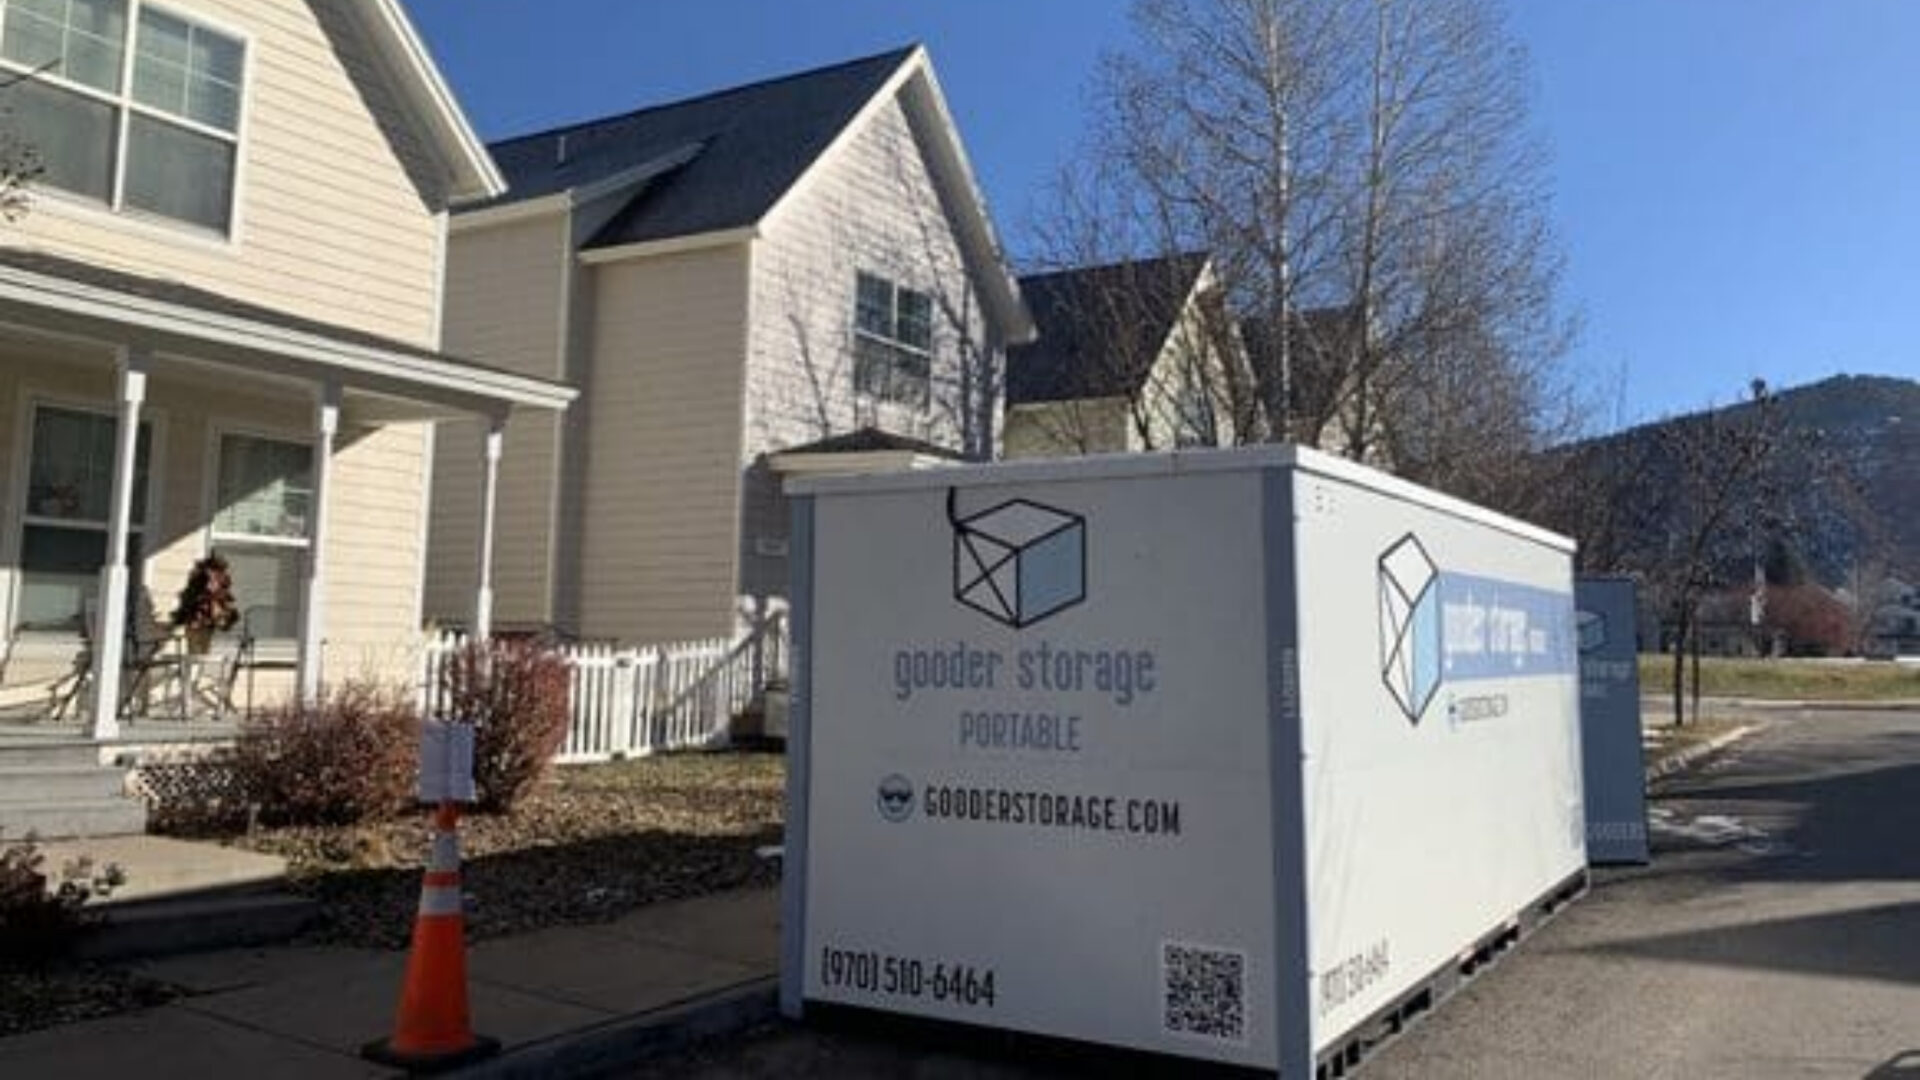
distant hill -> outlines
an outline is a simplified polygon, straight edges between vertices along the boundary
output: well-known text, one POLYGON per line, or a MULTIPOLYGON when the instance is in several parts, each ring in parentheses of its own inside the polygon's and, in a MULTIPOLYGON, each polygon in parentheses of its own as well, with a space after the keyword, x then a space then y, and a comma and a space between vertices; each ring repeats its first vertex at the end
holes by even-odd
MULTIPOLYGON (((1774 392, 1788 437, 1776 473, 1787 526, 1773 539, 1790 546, 1815 580, 1828 585, 1846 585, 1857 560, 1882 560, 1907 581, 1920 580, 1920 381, 1882 376, 1838 376, 1815 383, 1774 392)), ((1641 425, 1570 449, 1580 457, 1612 462, 1631 461, 1635 483, 1644 488, 1671 483, 1674 466, 1661 449, 1676 428, 1709 417, 1734 418, 1755 408, 1750 402, 1641 425)), ((1721 549, 1722 577, 1738 580, 1738 562, 1751 559, 1752 546, 1744 521, 1734 525, 1721 549)), ((1636 546, 1644 557, 1664 545, 1673 523, 1654 518, 1635 522, 1636 546)))

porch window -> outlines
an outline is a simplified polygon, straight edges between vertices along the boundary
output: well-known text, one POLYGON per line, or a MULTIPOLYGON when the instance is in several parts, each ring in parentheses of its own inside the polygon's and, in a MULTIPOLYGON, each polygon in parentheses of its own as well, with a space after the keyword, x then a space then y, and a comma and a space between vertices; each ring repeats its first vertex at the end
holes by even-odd
POLYGON ((877 275, 861 272, 857 277, 854 348, 854 379, 856 392, 872 398, 926 408, 930 401, 932 334, 932 303, 929 294, 899 286, 877 275))
MULTIPOLYGON (((14 625, 21 631, 83 632, 96 600, 98 576, 107 558, 109 517, 117 425, 114 416, 65 407, 39 406, 34 410, 26 506, 24 510, 19 565, 21 580, 14 625)), ((142 422, 136 441, 135 479, 130 516, 129 561, 132 584, 130 599, 140 596, 142 538, 145 524, 151 437, 150 425, 142 422)))
POLYGON ((312 508, 312 447, 303 443, 229 433, 220 438, 217 504, 210 531, 213 548, 229 562, 236 598, 252 634, 263 639, 293 639, 297 634, 302 588, 301 573, 309 546, 308 523, 312 508))
POLYGON ((5 0, 4 18, 0 20, 0 69, 40 74, 13 84, 7 95, 21 139, 40 154, 46 184, 125 210, 164 217, 225 233, 231 223, 245 50, 240 41, 136 0, 5 0))

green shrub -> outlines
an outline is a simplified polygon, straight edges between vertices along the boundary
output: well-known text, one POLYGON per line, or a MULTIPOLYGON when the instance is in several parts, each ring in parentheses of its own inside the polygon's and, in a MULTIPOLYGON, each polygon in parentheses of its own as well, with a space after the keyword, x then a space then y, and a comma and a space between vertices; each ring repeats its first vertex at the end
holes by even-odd
POLYGON ((97 869, 91 859, 83 858, 63 866, 58 883, 51 886, 45 867, 45 857, 32 835, 0 847, 0 967, 39 968, 66 953, 92 920, 84 905, 93 898, 106 896, 126 881, 119 867, 113 864, 97 869))
POLYGON ((260 822, 267 825, 347 825, 395 816, 409 805, 416 781, 420 716, 410 693, 367 683, 349 683, 326 694, 310 707, 295 702, 267 712, 243 725, 232 759, 241 792, 260 822))
POLYGON ((565 741, 570 718, 568 665, 561 657, 534 644, 497 640, 482 644, 469 644, 447 660, 441 674, 439 699, 446 719, 476 724, 474 773, 479 808, 492 812, 508 812, 536 785, 565 741))

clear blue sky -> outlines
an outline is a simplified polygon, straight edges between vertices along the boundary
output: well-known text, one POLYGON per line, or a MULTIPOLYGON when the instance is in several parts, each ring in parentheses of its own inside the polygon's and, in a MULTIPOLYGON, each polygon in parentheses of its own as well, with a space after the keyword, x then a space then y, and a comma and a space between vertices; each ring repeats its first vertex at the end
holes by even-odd
MULTIPOLYGON (((1920 376, 1920 4, 1896 0, 1557 0, 1511 4, 1514 30, 1533 58, 1536 124, 1553 152, 1554 219, 1569 261, 1564 299, 1585 325, 1573 362, 1620 392, 1619 420, 1633 421, 1734 398, 1753 374, 1784 387, 1842 372, 1920 376)), ((1027 216, 1083 128, 1085 85, 1099 51, 1128 43, 1123 0, 836 0, 814 3, 785 0, 406 0, 429 44, 480 132, 488 139, 623 110, 915 42, 927 43, 1004 237, 1018 253, 1027 216)))

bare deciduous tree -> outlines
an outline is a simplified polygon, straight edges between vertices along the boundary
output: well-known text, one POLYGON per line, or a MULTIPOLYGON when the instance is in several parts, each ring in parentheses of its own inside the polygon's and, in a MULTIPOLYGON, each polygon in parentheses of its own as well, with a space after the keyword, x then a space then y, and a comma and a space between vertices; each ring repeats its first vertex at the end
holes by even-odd
POLYGON ((1558 365, 1571 331, 1555 301, 1559 266, 1547 221, 1543 163, 1526 123, 1525 62, 1491 0, 1138 0, 1136 48, 1106 59, 1095 85, 1096 122, 1086 172, 1119 191, 1106 199, 1128 211, 1109 239, 1136 252, 1210 250, 1235 313, 1262 341, 1254 374, 1274 438, 1320 444, 1473 497, 1509 496, 1522 464, 1569 424, 1558 365), (1303 349, 1304 309, 1351 309, 1348 331, 1303 349), (1293 384, 1305 376, 1321 384, 1303 395, 1293 384))
POLYGON ((1695 697, 1698 693, 1698 619, 1701 600, 1720 581, 1719 576, 1730 564, 1725 544, 1744 544, 1748 560, 1758 562, 1758 538, 1778 533, 1783 505, 1772 474, 1786 435, 1779 404, 1763 380, 1754 379, 1750 387, 1750 399, 1740 407, 1710 410, 1667 423, 1656 429, 1661 469, 1635 479, 1632 491, 1656 504, 1651 512, 1668 525, 1662 543, 1646 552, 1645 573, 1657 599, 1668 608, 1674 623, 1672 689, 1675 726, 1684 723, 1685 661, 1688 648, 1695 650, 1695 697), (1734 528, 1744 518, 1746 529, 1734 528))

